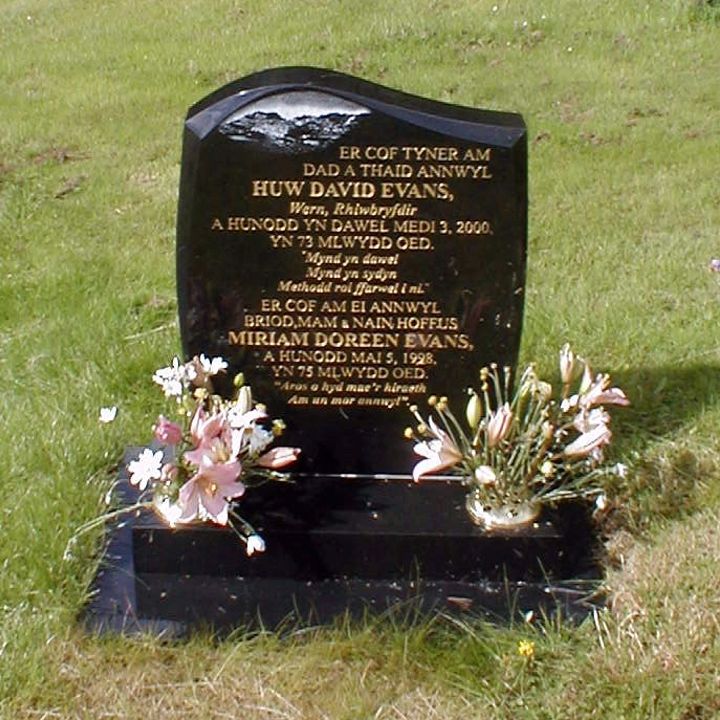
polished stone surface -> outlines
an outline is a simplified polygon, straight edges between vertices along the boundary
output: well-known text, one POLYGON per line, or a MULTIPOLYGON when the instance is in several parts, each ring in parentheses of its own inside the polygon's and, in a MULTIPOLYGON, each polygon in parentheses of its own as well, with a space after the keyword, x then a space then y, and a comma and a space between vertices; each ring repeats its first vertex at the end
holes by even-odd
MULTIPOLYGON (((567 505, 562 512, 545 514, 534 528, 485 534, 469 522, 462 510, 462 493, 456 484, 442 482, 406 488, 404 483, 363 483, 356 494, 341 490, 332 514, 322 515, 307 487, 284 485, 286 492, 265 506, 266 497, 256 493, 238 508, 248 519, 257 523, 267 543, 266 553, 247 558, 241 540, 228 528, 204 525, 172 530, 150 513, 133 514, 108 526, 108 541, 82 622, 92 632, 152 633, 174 637, 208 625, 223 633, 238 627, 290 629, 315 623, 327 623, 345 615, 361 617, 367 612, 468 613, 497 620, 516 620, 530 612, 580 620, 603 600, 599 594, 601 571, 594 558, 595 541, 586 509, 567 505)), ((131 506, 138 498, 122 469, 116 488, 119 504, 131 506)), ((137 455, 139 447, 127 450, 126 461, 137 455)))
POLYGON ((418 98, 342 74, 309 68, 288 68, 262 72, 223 87, 191 108, 185 124, 178 220, 177 261, 180 324, 185 354, 222 355, 245 374, 259 398, 288 423, 286 442, 304 448, 300 473, 319 474, 408 475, 414 460, 411 445, 401 438, 408 404, 423 404, 429 394, 448 395, 457 408, 464 404, 466 387, 478 384, 477 371, 488 362, 514 365, 519 347, 523 307, 527 225, 526 129, 520 115, 467 108, 418 98))

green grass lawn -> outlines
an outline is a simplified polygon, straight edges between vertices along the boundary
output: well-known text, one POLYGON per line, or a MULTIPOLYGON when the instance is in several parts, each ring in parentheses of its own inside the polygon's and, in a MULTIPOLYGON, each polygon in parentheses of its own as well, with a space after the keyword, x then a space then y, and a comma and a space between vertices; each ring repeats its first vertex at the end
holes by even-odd
POLYGON ((3 502, 0 514, 0 712, 6 718, 468 718, 711 718, 720 715, 719 470, 720 384, 719 277, 707 271, 709 259, 720 254, 720 82, 720 7, 700 0, 658 0, 654 3, 484 0, 262 2, 5 0, 0 18, 0 375, 5 383, 0 415, 3 502), (93 572, 100 537, 85 536, 66 561, 62 553, 75 528, 95 515, 125 445, 147 441, 158 397, 148 378, 179 349, 174 272, 174 231, 182 123, 187 107, 221 84, 259 69, 285 65, 314 65, 349 72, 400 90, 458 104, 521 112, 530 128, 530 241, 523 360, 538 359, 542 373, 555 373, 556 351, 565 340, 612 374, 633 400, 632 409, 617 414, 615 455, 632 466, 629 477, 613 489, 616 507, 608 525, 609 608, 577 629, 551 623, 500 628, 439 618, 400 625, 387 619, 320 630, 283 639, 268 635, 217 642, 202 636, 184 644, 83 636, 74 622, 93 572), (121 409, 113 425, 99 426, 99 407, 114 404, 121 409), (520 640, 534 641, 534 660, 517 653, 520 640))

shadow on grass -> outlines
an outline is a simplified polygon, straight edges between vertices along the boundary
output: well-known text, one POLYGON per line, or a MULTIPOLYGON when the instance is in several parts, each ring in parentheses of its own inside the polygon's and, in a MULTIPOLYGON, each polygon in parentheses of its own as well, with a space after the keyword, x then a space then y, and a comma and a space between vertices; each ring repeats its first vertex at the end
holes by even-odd
POLYGON ((691 426, 693 419, 702 412, 712 408, 720 403, 720 364, 693 364, 680 366, 674 365, 636 369, 616 374, 614 381, 625 390, 631 401, 630 407, 614 414, 613 422, 618 431, 620 449, 627 442, 623 438, 655 440, 666 437, 674 440, 679 430, 691 426))
POLYGON ((613 414, 613 428, 617 441, 614 448, 617 459, 636 458, 627 477, 614 479, 609 489, 615 500, 615 509, 605 530, 627 529, 633 532, 642 532, 652 526, 654 520, 679 518, 696 511, 702 504, 702 495, 710 480, 720 475, 720 468, 711 447, 706 453, 697 443, 684 442, 701 414, 717 407, 720 402, 720 366, 713 364, 694 364, 641 368, 616 375, 615 380, 629 395, 632 405, 613 414))

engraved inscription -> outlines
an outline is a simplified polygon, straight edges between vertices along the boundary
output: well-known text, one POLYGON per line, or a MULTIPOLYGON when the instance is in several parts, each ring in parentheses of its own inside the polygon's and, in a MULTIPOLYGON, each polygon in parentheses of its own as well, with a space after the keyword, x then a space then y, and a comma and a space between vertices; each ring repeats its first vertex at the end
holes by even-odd
POLYGON ((428 380, 441 352, 466 353, 475 349, 453 309, 444 307, 432 292, 433 253, 446 241, 487 244, 495 233, 492 217, 461 217, 446 211, 467 188, 494 182, 494 157, 491 147, 464 147, 449 145, 339 145, 331 162, 314 162, 298 157, 296 178, 257 177, 249 179, 246 193, 252 201, 244 206, 242 213, 207 218, 211 232, 240 233, 267 244, 276 253, 291 253, 301 261, 304 276, 279 279, 271 295, 246 312, 241 325, 228 330, 227 343, 260 351, 262 363, 269 369, 276 389, 286 395, 289 405, 318 405, 392 408, 428 393, 428 380), (417 256, 427 256, 428 278, 420 282, 403 271, 417 256), (278 212, 278 201, 287 203, 285 213, 278 212))

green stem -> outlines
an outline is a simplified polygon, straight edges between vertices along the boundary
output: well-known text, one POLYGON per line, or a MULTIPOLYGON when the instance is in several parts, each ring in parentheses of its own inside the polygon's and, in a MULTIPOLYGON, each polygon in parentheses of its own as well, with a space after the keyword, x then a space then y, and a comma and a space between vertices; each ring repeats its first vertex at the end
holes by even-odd
POLYGON ((528 485, 534 477, 545 454, 551 445, 554 438, 554 431, 548 435, 550 436, 545 437, 523 480, 523 484, 528 485))
POLYGON ((244 535, 237 529, 233 523, 229 523, 232 530, 246 543, 248 536, 257 534, 252 525, 240 515, 237 511, 230 509, 228 514, 241 525, 244 535))
POLYGON ((78 527, 68 541, 63 556, 64 560, 69 557, 71 548, 77 541, 79 537, 99 526, 106 524, 110 520, 144 509, 153 507, 151 502, 144 501, 106 513, 89 521, 78 527))
POLYGON ((446 429, 458 448, 462 445, 462 449, 463 455, 469 454, 471 447, 466 436, 459 423, 453 414, 448 408, 439 412, 441 418, 446 429))

